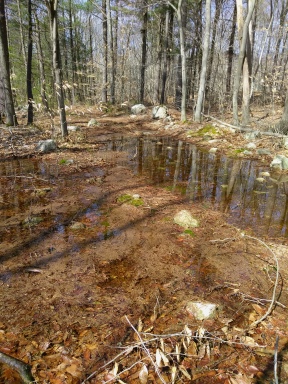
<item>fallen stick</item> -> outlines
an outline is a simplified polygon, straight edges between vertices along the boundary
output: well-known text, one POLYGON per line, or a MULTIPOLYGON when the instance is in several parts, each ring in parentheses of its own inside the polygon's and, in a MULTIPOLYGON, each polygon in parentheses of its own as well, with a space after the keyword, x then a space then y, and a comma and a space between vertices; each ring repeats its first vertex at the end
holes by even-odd
POLYGON ((31 371, 31 367, 27 364, 15 358, 4 353, 0 352, 0 362, 7 364, 7 365, 16 370, 19 374, 24 384, 30 384, 34 382, 36 382, 32 375, 31 371))

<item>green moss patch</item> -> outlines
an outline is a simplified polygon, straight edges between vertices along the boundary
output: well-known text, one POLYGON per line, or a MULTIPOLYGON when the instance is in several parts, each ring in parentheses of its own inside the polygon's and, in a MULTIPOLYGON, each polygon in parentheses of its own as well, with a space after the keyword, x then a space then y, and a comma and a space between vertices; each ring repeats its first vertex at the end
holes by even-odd
POLYGON ((120 203, 127 203, 134 206, 139 207, 137 206, 142 206, 144 203, 144 201, 139 197, 136 198, 128 194, 124 194, 124 195, 119 196, 117 200, 120 203))

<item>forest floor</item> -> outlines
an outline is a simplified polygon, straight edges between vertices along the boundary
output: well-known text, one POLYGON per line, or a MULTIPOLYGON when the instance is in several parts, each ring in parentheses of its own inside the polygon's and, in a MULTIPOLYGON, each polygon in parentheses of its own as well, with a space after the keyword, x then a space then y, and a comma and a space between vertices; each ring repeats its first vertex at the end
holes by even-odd
MULTIPOLYGON (((288 383, 288 326, 287 317, 288 295, 288 239, 260 239, 227 223, 224 213, 213 210, 202 202, 189 202, 181 195, 156 186, 147 177, 135 175, 125 163, 128 153, 109 150, 101 151, 101 140, 117 133, 131 136, 152 135, 156 137, 169 136, 193 142, 203 147, 215 147, 228 154, 243 156, 237 149, 246 147, 243 134, 224 128, 210 141, 190 134, 207 124, 177 124, 180 115, 174 110, 175 125, 167 130, 163 121, 151 119, 150 113, 134 117, 122 112, 105 113, 94 108, 77 107, 67 114, 69 125, 81 126, 80 131, 70 133, 67 141, 58 138, 58 151, 42 155, 34 150, 39 139, 51 138, 51 123, 47 117, 39 116, 34 127, 0 128, 1 187, 0 312, 0 351, 30 364, 36 383, 72 383, 223 383, 227 384, 270 383, 276 378, 282 383, 288 383), (217 316, 199 322, 186 309, 190 301, 217 303, 217 316), (199 227, 186 232, 172 220, 176 213, 185 208, 200 221, 199 227), (8 172, 22 158, 29 158, 34 162, 42 161, 43 173, 33 170, 27 174, 8 172), (141 196, 141 205, 133 204, 133 199, 124 199, 128 196, 141 196), (99 126, 87 128, 90 118, 96 118, 99 126), (44 216, 44 221, 36 223, 30 218, 44 216), (268 316, 271 299, 277 301, 268 316), (255 327, 250 325, 264 317, 255 327), (280 280, 275 288, 278 271, 280 280), (276 348, 279 353, 274 363, 276 348)), ((261 139, 261 146, 270 150, 272 154, 259 158, 261 162, 269 164, 275 153, 285 154, 279 139, 267 137, 261 139)), ((18 383, 16 371, 4 363, 0 370, 0 383, 18 383)))

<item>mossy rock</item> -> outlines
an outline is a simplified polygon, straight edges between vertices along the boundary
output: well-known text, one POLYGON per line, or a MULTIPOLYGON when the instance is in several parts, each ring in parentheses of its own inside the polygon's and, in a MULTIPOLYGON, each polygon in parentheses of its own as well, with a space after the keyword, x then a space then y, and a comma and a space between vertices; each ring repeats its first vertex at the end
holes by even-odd
POLYGON ((117 200, 120 203, 127 203, 134 206, 139 207, 137 206, 142 206, 144 203, 142 199, 140 197, 136 196, 132 196, 128 194, 124 194, 124 195, 119 196, 117 200))

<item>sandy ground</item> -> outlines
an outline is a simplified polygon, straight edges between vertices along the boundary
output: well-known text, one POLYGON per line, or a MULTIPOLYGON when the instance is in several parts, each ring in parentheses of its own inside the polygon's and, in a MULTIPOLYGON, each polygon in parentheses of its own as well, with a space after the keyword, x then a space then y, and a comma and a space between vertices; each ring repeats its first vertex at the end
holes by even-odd
MULTIPOLYGON (((49 121, 37 122, 39 129, 16 128, 13 134, 3 127, 1 149, 2 159, 30 157, 36 162, 40 159, 46 166, 42 175, 31 169, 19 182, 17 172, 8 173, 10 159, 1 162, 2 197, 0 287, 1 300, 0 317, 0 351, 30 364, 35 380, 39 383, 82 383, 90 375, 86 383, 101 383, 116 382, 116 373, 125 383, 269 383, 273 378, 273 364, 275 340, 279 337, 278 375, 282 382, 288 382, 287 278, 288 262, 286 241, 260 243, 257 239, 246 236, 238 229, 226 223, 224 214, 207 208, 201 203, 188 203, 183 197, 153 185, 149 179, 134 175, 130 168, 124 165, 128 158, 126 152, 102 151, 98 139, 117 133, 140 135, 144 132, 181 137, 184 128, 179 125, 165 132, 163 123, 144 116, 133 118, 127 115, 105 116, 98 111, 83 114, 79 112, 68 115, 69 123, 81 126, 81 131, 70 134, 68 142, 59 140, 59 151, 41 155, 35 153, 35 143, 40 138, 50 137, 49 121), (218 310, 215 318, 198 322, 186 309, 188 301, 205 301, 217 304, 218 310), (174 214, 185 208, 200 222, 200 226, 187 233, 173 221, 174 214), (273 307, 272 313, 252 329, 248 327, 268 310, 276 279, 275 256, 279 261, 280 275, 275 298, 280 304, 273 307), (136 206, 122 199, 124 195, 139 195, 143 204, 136 206), (95 128, 87 128, 87 123, 95 114, 100 124, 95 128), (39 216, 45 220, 35 223, 31 218, 39 216), (70 159, 69 165, 62 159, 70 159), (188 338, 186 326, 191 332, 188 338), (17 190, 17 199, 13 198, 17 190)), ((15 371, 4 364, 1 369, 0 383, 19 383, 15 371)), ((226 149, 242 138, 226 135, 226 149)))

